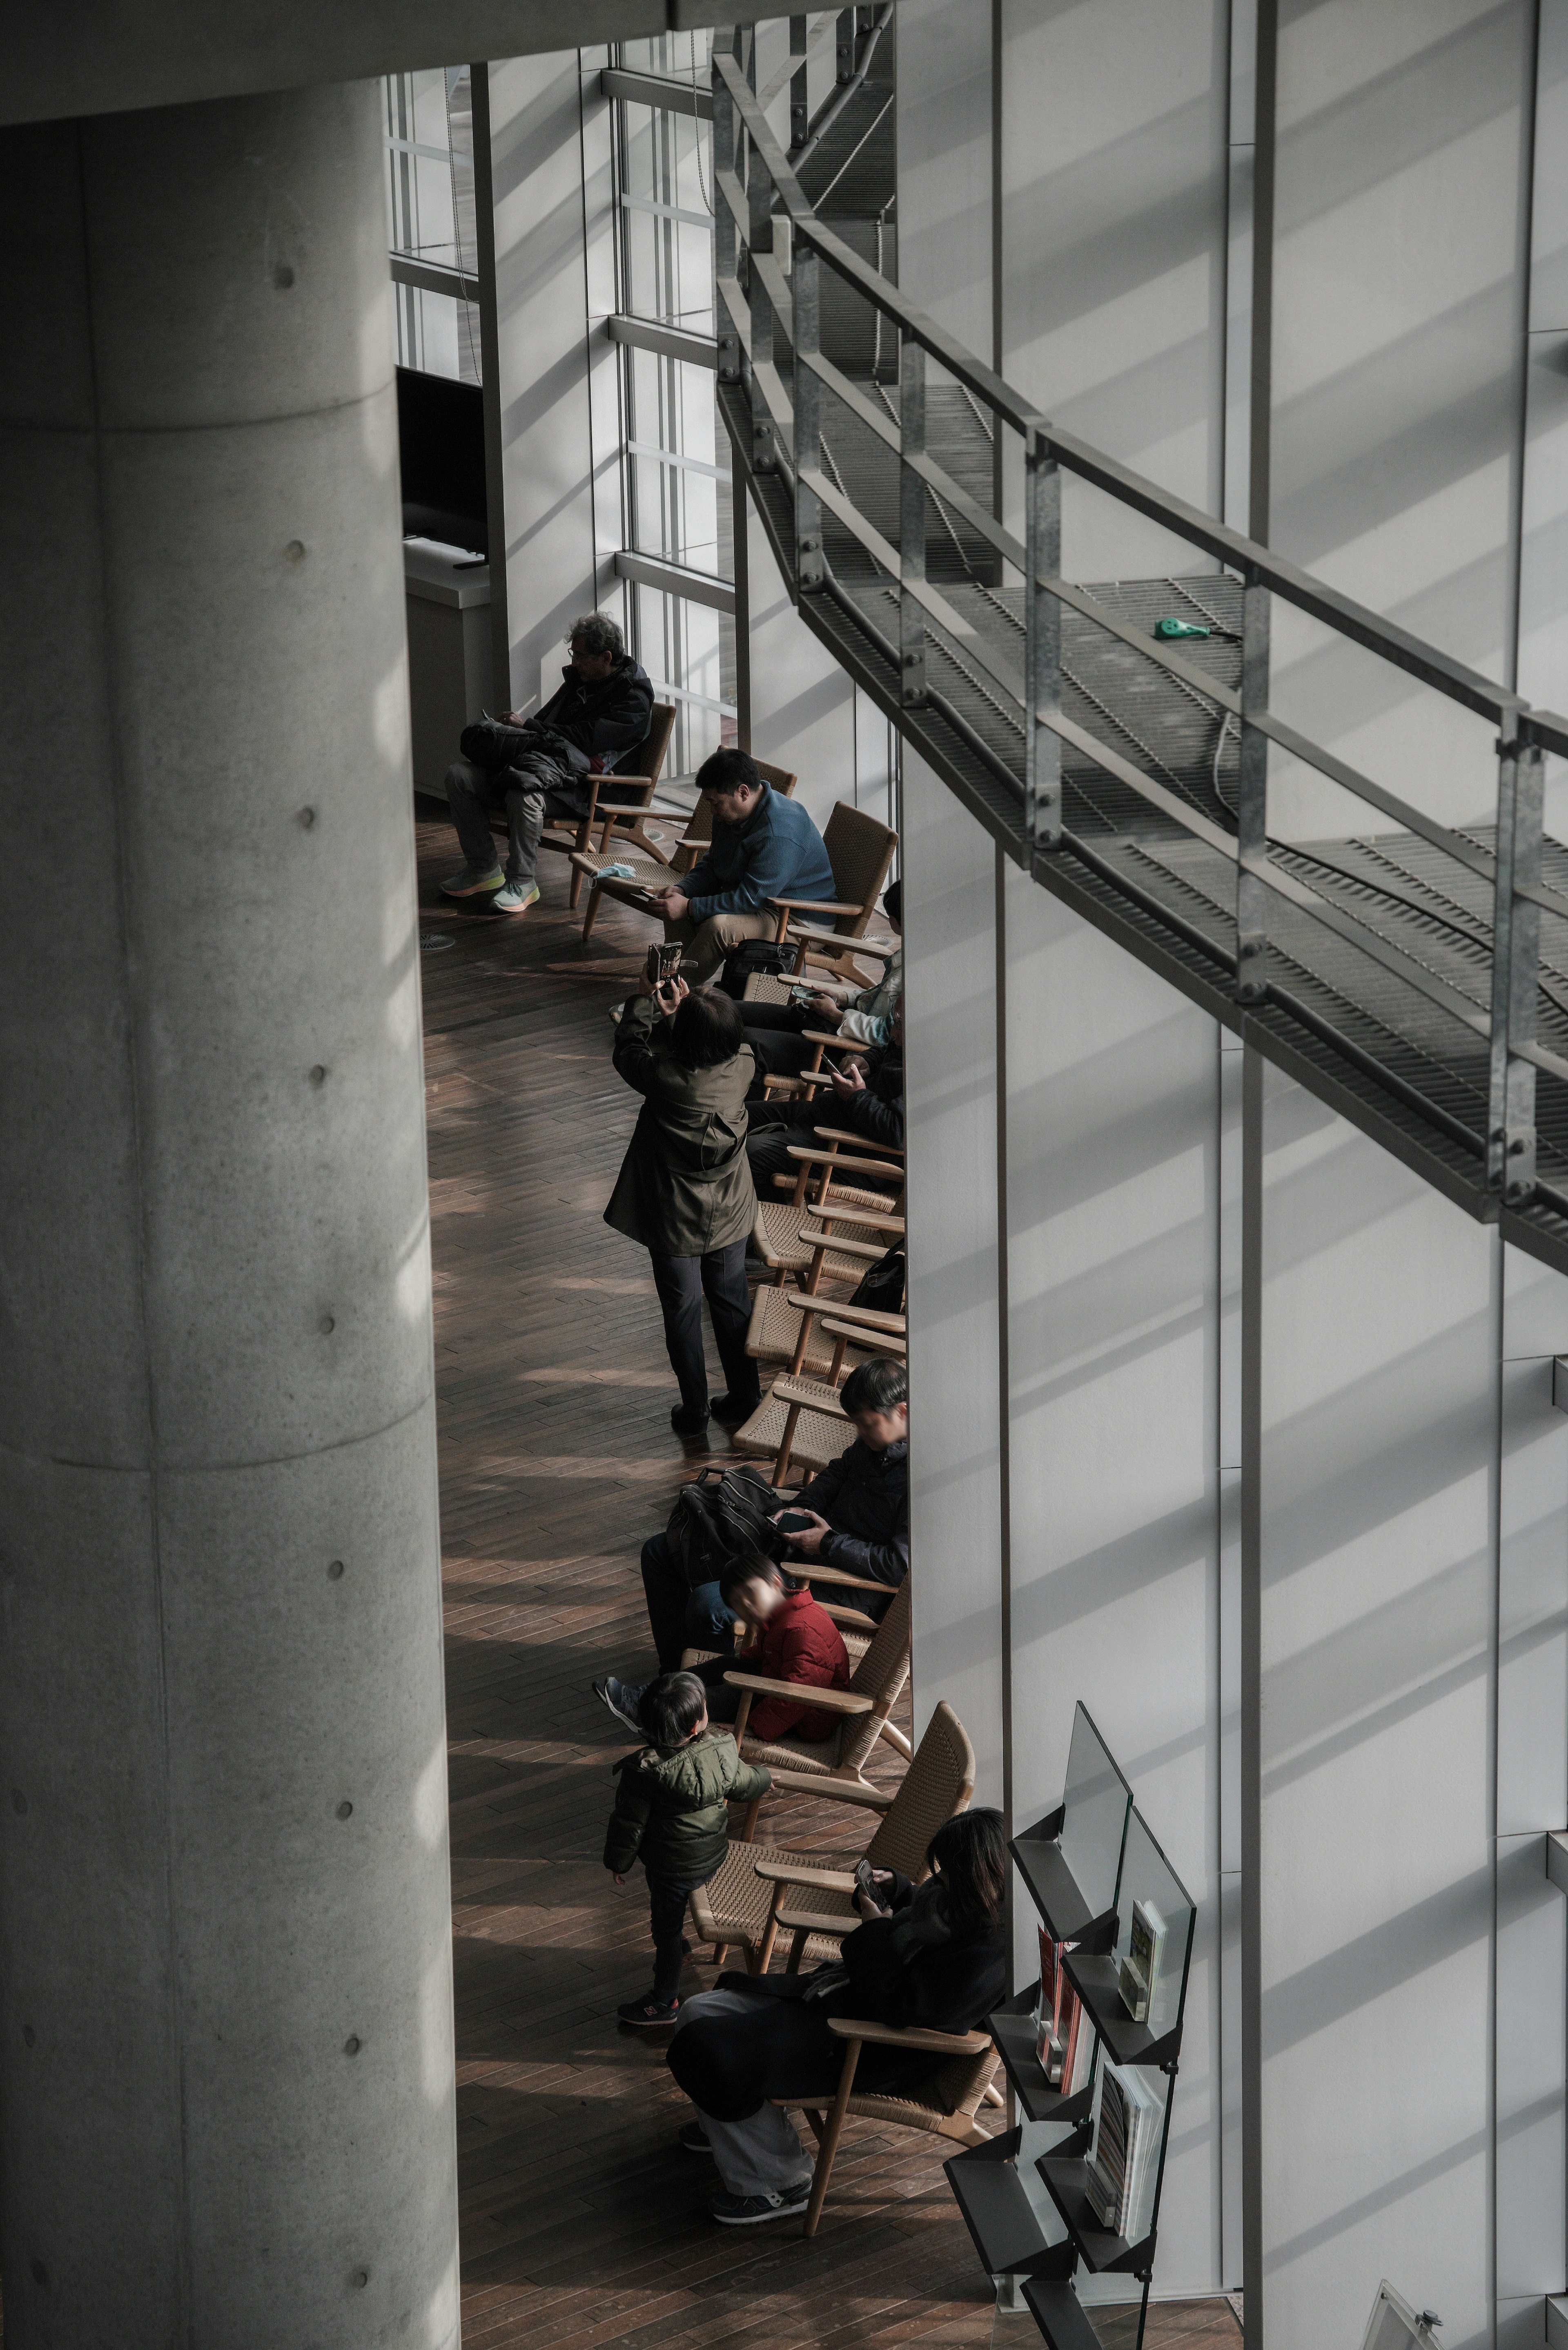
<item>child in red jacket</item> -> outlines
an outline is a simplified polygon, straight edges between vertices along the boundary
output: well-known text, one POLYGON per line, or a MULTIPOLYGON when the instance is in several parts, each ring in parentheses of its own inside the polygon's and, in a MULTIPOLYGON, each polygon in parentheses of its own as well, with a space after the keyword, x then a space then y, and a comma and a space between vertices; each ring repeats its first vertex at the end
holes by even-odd
MULTIPOLYGON (((835 1621, 805 1586, 791 1589, 784 1568, 762 1554, 748 1554, 732 1562, 720 1579, 721 1596, 748 1631, 744 1648, 713 1658, 692 1669, 707 1688, 709 1720, 717 1722, 734 1721, 742 1692, 724 1684, 725 1672, 737 1669, 763 1679, 825 1689, 846 1690, 851 1679, 847 1653, 835 1621)), ((746 1736, 770 1742, 790 1734, 813 1743, 827 1740, 839 1725, 841 1716, 779 1696, 755 1696, 746 1723, 746 1736)), ((607 1676, 594 1684, 594 1692, 628 1729, 637 1724, 640 1690, 607 1676)))

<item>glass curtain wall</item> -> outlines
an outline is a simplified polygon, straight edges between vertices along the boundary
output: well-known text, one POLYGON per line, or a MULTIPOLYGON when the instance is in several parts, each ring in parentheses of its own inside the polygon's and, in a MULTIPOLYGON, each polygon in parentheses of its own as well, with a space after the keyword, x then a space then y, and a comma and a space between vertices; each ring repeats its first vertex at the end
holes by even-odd
POLYGON ((389 248, 393 258, 399 365, 476 384, 481 381, 481 332, 478 306, 436 286, 410 282, 411 271, 400 272, 399 263, 423 265, 428 274, 477 270, 470 68, 463 64, 385 77, 383 83, 389 248))
MULTIPOLYGON (((649 350, 622 349, 621 396, 628 547, 730 584, 734 572, 728 444, 717 422, 712 369, 649 350)), ((711 129, 707 123, 660 107, 618 99, 615 147, 618 221, 618 307, 630 316, 709 338, 715 334, 711 129)), ((633 646, 660 697, 673 702, 679 713, 671 765, 688 775, 716 747, 735 741, 734 625, 731 616, 680 595, 637 583, 628 589, 633 646)), ((622 68, 707 89, 710 74, 710 34, 700 29, 623 43, 615 54, 622 68)))

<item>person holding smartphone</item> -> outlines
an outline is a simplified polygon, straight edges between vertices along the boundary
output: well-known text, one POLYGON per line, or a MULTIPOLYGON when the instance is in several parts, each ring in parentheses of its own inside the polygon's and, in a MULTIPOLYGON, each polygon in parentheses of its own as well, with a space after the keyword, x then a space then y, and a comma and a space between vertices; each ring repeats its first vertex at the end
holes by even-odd
POLYGON ((751 1308, 744 1252, 757 1205, 746 1157, 746 1097, 755 1067, 744 1042, 739 1006, 719 990, 691 991, 679 977, 656 981, 646 971, 617 1028, 613 1056, 618 1075, 642 1097, 642 1107, 604 1220, 649 1250, 663 1316, 667 1350, 681 1393, 670 1422, 680 1436, 701 1436, 711 1414, 728 1428, 741 1424, 761 1401, 757 1365, 745 1350, 751 1308), (711 1405, 701 1317, 706 1295, 728 1391, 711 1405))

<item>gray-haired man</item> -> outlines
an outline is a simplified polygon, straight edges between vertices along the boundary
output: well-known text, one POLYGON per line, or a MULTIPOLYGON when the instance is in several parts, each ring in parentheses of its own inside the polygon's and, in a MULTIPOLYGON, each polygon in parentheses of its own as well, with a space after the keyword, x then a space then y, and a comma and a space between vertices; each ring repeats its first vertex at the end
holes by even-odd
POLYGON ((594 612, 575 621, 567 639, 571 658, 558 691, 530 719, 514 712, 465 728, 460 741, 461 757, 447 770, 445 790, 466 863, 441 882, 442 893, 454 899, 494 893, 493 910, 520 915, 537 900, 536 856, 545 815, 581 816, 587 806, 587 777, 610 771, 648 736, 653 697, 651 683, 637 661, 626 653, 620 629, 607 615, 594 612), (504 806, 508 822, 508 848, 504 874, 497 860, 489 812, 504 806))

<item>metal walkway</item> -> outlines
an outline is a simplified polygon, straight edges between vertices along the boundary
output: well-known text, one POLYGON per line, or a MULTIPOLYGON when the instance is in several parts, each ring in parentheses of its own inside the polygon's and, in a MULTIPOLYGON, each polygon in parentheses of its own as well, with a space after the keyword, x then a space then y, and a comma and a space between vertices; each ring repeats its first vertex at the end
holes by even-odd
MULTIPOLYGON (((1053 426, 906 299, 854 240, 815 213, 759 108, 738 56, 719 39, 713 65, 720 402, 735 453, 803 618, 1018 865, 1273 1060, 1478 1217, 1501 1218, 1511 1239, 1568 1272, 1568 849, 1542 836, 1542 754, 1568 755, 1568 720, 1542 712, 1053 426), (1269 628, 1277 598, 1498 728, 1498 785, 1491 822, 1462 832, 1446 827, 1280 721, 1268 707, 1269 628), (1212 568, 1158 579, 1081 585, 1060 577, 1060 473, 1064 469, 1185 540, 1212 568), (1270 748, 1310 764, 1366 806, 1368 837, 1286 847, 1267 831, 1270 748), (1165 641, 1154 628, 1171 616, 1209 629, 1206 639, 1165 641), (1022 515, 1021 535, 994 517, 1022 515)), ((877 205, 872 141, 859 164, 861 211, 877 205)), ((803 158, 807 183, 823 183, 821 151, 803 158)), ((859 134, 847 111, 837 143, 859 134)))

